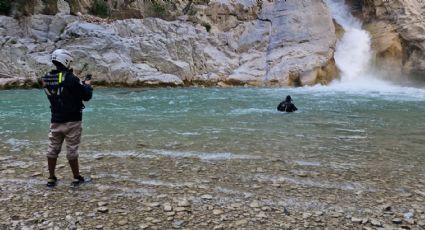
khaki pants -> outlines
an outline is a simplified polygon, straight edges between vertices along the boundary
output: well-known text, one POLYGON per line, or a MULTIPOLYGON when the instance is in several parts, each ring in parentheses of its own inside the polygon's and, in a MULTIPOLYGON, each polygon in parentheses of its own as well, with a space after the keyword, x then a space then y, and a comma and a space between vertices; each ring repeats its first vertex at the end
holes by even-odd
POLYGON ((67 154, 66 156, 68 160, 73 160, 78 158, 78 150, 80 142, 82 130, 82 124, 81 120, 76 122, 58 123, 50 123, 49 142, 47 156, 49 158, 57 158, 61 150, 62 145, 65 139, 67 150, 67 154))

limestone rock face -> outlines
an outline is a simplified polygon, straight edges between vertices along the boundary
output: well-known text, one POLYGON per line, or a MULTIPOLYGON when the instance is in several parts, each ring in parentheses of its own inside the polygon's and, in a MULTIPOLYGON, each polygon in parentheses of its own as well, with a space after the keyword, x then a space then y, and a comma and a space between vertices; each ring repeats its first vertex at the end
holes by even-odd
POLYGON ((393 0, 389 1, 379 0, 364 0, 363 9, 363 16, 367 24, 366 27, 372 35, 374 45, 377 51, 378 59, 378 65, 383 65, 388 68, 390 72, 394 70, 394 66, 400 66, 403 75, 411 76, 420 79, 425 80, 425 1, 415 0, 393 0))
POLYGON ((291 72, 299 74, 302 85, 307 84, 326 83, 323 78, 318 79, 319 72, 329 71, 330 78, 336 77, 336 68, 332 68, 334 48, 336 41, 335 28, 329 11, 323 1, 307 0, 301 0, 297 1, 276 1, 272 2, 264 1, 262 9, 261 19, 271 22, 270 39, 267 47, 266 64, 266 80, 273 82, 283 82, 290 85, 289 76, 291 72))
MULTIPOLYGON (((0 16, 0 57, 0 72, 2 76, 35 80, 51 68, 50 55, 56 48, 65 48, 72 52, 75 60, 73 64, 74 72, 80 76, 90 73, 94 75, 94 82, 99 84, 116 85, 181 85, 185 84, 226 85, 232 84, 243 85, 300 85, 321 83, 325 84, 337 76, 337 72, 333 59, 334 46, 336 42, 335 29, 331 16, 323 1, 309 0, 263 1, 246 0, 242 1, 226 0, 213 0, 192 6, 196 13, 178 16, 177 20, 167 21, 157 18, 131 19, 111 21, 95 20, 91 23, 87 22, 85 15, 73 16, 66 13, 76 7, 71 4, 68 9, 65 1, 58 1, 58 14, 53 16, 39 14, 17 20, 11 17, 0 16)), ((85 9, 90 1, 80 0, 78 6, 85 9)), ((181 1, 179 7, 187 6, 187 2, 181 1)), ((140 1, 131 1, 134 5, 140 1)))

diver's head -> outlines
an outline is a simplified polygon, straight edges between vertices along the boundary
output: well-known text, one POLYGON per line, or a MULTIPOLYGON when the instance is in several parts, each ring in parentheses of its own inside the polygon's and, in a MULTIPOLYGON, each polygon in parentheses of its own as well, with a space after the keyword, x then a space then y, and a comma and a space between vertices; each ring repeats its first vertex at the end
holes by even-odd
POLYGON ((288 95, 285 100, 287 102, 288 102, 292 101, 291 97, 292 96, 288 95))

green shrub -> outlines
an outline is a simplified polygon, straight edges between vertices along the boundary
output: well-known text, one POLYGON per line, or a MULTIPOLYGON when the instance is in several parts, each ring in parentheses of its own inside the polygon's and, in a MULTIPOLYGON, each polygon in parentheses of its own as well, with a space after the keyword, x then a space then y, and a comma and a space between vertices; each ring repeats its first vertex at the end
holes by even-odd
POLYGON ((98 16, 104 18, 108 17, 109 16, 111 11, 107 3, 103 0, 95 0, 92 4, 90 9, 90 13, 93 15, 98 16))
POLYGON ((10 15, 10 13, 12 6, 11 4, 11 0, 0 0, 0 14, 5 15, 10 15))
POLYGON ((160 3, 156 2, 153 2, 151 8, 151 9, 155 15, 155 16, 160 17, 164 16, 166 9, 164 5, 160 3))

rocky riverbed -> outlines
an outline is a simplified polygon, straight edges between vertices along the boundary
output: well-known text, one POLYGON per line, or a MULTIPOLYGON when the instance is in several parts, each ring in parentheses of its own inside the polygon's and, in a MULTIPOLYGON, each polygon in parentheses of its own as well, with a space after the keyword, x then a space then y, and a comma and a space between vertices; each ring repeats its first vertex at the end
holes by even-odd
MULTIPOLYGON (((43 153, 25 151, 11 155, 10 150, 4 146, 0 153, 0 229, 260 229, 397 229, 425 229, 425 175, 415 172, 415 167, 392 168, 375 167, 373 161, 360 166, 331 163, 325 165, 312 161, 296 161, 289 159, 218 155, 214 156, 154 154, 142 147, 138 152, 81 153, 82 175, 93 177, 93 181, 78 188, 70 188, 71 172, 62 155, 59 161, 57 173, 60 180, 56 189, 45 188, 47 173, 43 153)), ((262 153, 251 153, 260 157, 262 153)))

